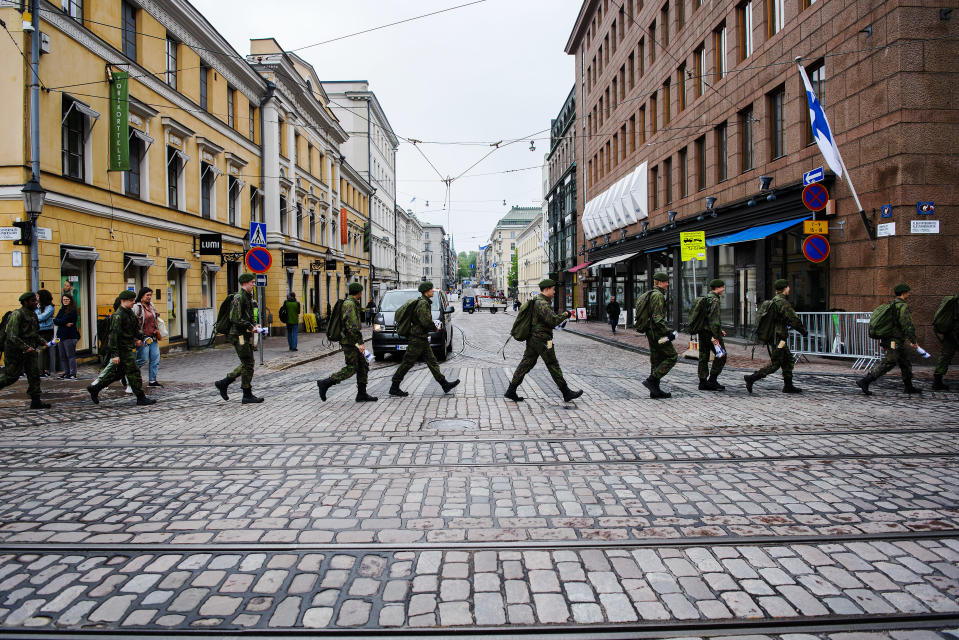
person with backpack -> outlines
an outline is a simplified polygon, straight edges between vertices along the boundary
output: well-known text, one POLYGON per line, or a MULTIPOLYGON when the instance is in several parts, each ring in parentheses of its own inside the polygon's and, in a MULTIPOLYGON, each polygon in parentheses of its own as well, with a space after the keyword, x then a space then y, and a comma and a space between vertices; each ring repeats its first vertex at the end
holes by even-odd
POLYGON ((224 378, 214 383, 223 399, 229 400, 227 389, 240 376, 243 395, 242 404, 263 403, 263 398, 255 396, 252 391, 252 380, 254 372, 253 334, 261 328, 254 319, 252 292, 255 286, 253 273, 242 273, 238 279, 240 290, 233 294, 228 322, 229 326, 226 332, 240 360, 240 364, 224 378))
POLYGON ((148 387, 163 387, 157 380, 160 358, 159 342, 161 338, 158 319, 159 315, 155 307, 152 303, 153 290, 148 287, 142 287, 138 293, 132 310, 138 321, 144 338, 142 343, 137 350, 136 362, 138 368, 148 363, 148 387))
POLYGON ((940 304, 934 317, 933 324, 934 330, 942 345, 941 352, 935 369, 932 390, 947 390, 951 388, 942 381, 959 347, 959 295, 945 297, 940 304))
POLYGON ((296 299, 295 293, 291 292, 287 295, 287 299, 281 307, 279 312, 280 320, 286 324, 286 334, 288 342, 289 351, 298 351, 298 328, 299 324, 300 304, 296 299))
POLYGON ((878 379, 895 367, 899 366, 906 394, 921 394, 922 390, 912 384, 912 366, 908 356, 907 346, 917 347, 916 329, 912 320, 910 311, 906 302, 911 293, 911 287, 905 283, 899 283, 894 288, 895 298, 887 305, 882 305, 874 311, 870 321, 870 337, 878 338, 885 351, 884 357, 864 377, 859 379, 856 383, 866 396, 873 394, 869 389, 870 384, 878 379))
POLYGON ((690 315, 690 332, 698 333, 699 345, 698 374, 699 380, 699 390, 716 391, 725 391, 725 386, 718 383, 718 377, 726 364, 727 358, 723 337, 727 335, 721 326, 721 297, 725 291, 725 282, 719 278, 709 282, 710 293, 696 301, 690 315), (711 373, 709 363, 710 355, 713 351, 717 354, 713 362, 711 373))
POLYGON ((11 313, 6 319, 0 335, 4 359, 4 372, 0 379, 0 389, 14 384, 25 371, 28 383, 27 392, 31 399, 30 409, 49 409, 51 404, 40 402, 40 367, 37 355, 47 343, 40 336, 39 323, 36 312, 38 305, 37 295, 32 292, 25 292, 19 298, 21 307, 11 313))
POLYGON ((616 332, 616 328, 621 312, 621 308, 614 295, 606 306, 606 311, 609 323, 614 335, 616 332))
POLYGON ((459 379, 449 382, 441 372, 435 355, 430 347, 428 334, 436 329, 431 313, 432 299, 435 293, 433 283, 426 280, 419 285, 418 290, 422 295, 412 303, 414 305, 408 346, 401 363, 392 378, 392 383, 389 392, 390 396, 405 397, 409 394, 401 389, 400 385, 405 376, 418 360, 422 357, 434 378, 441 386, 445 394, 459 384, 459 379))
POLYGON ((504 397, 516 402, 523 401, 524 397, 518 396, 517 391, 526 375, 533 369, 538 359, 542 359, 554 382, 562 393, 564 402, 569 402, 583 395, 583 390, 572 391, 565 380, 554 350, 552 337, 554 328, 569 318, 571 314, 569 311, 559 314, 553 313, 551 301, 555 294, 555 281, 548 278, 539 282, 540 294, 531 300, 526 302, 520 310, 517 320, 524 314, 524 307, 530 315, 528 320, 530 324, 523 357, 516 369, 504 397))
POLYGON ((140 322, 131 310, 137 296, 133 291, 124 290, 118 295, 119 307, 112 315, 110 322, 109 353, 109 362, 96 379, 87 389, 93 403, 99 404, 99 392, 110 384, 124 377, 136 396, 136 405, 143 406, 155 404, 156 400, 146 396, 143 390, 143 384, 135 353, 142 344, 144 336, 141 331, 140 322))
POLYGON ((322 401, 326 401, 326 394, 329 388, 356 375, 357 389, 356 402, 366 402, 377 401, 378 398, 367 393, 369 363, 366 357, 366 350, 362 333, 362 323, 363 312, 360 301, 364 287, 360 283, 354 282, 348 285, 348 295, 343 303, 339 304, 342 322, 340 328, 339 340, 346 362, 345 366, 338 372, 324 379, 316 381, 322 401))
POLYGON ((774 282, 775 296, 760 306, 757 322, 756 338, 760 343, 765 344, 770 355, 770 363, 756 372, 744 377, 747 391, 752 393, 754 383, 781 368, 784 381, 782 393, 797 394, 803 391, 793 385, 793 372, 795 360, 787 342, 788 334, 790 327, 800 333, 805 337, 809 335, 807 330, 788 299, 790 288, 786 279, 779 279, 774 282))
POLYGON ((650 354, 651 374, 642 383, 650 392, 650 399, 671 398, 671 393, 663 391, 660 386, 660 381, 671 370, 678 360, 678 355, 672 343, 676 334, 668 329, 666 322, 666 302, 665 293, 668 287, 669 276, 664 272, 657 272, 653 275, 654 287, 640 296, 637 301, 634 316, 634 327, 637 331, 645 333, 649 344, 650 354))

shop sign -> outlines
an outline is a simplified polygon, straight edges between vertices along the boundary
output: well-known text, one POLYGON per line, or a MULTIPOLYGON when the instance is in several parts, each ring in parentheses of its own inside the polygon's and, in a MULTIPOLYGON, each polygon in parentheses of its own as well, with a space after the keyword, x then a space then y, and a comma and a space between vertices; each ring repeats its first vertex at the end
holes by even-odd
POLYGON ((110 84, 110 139, 109 143, 110 161, 109 171, 130 171, 129 150, 129 93, 128 86, 129 72, 113 72, 110 84))
POLYGON ((940 234, 940 229, 939 220, 911 220, 911 233, 916 234, 940 234))
POLYGON ((199 234, 200 255, 222 255, 222 234, 216 233, 212 234, 199 234))

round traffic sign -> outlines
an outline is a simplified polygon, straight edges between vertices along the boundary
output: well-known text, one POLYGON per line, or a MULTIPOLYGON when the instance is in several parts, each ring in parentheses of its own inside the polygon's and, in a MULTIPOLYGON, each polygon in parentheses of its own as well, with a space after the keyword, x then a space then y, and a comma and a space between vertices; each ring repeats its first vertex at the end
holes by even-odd
POLYGON ((823 262, 828 258, 830 251, 830 245, 826 237, 819 235, 811 235, 804 239, 802 248, 804 256, 812 262, 817 263, 823 262))
POLYGON ((254 273, 264 273, 269 270, 272 264, 272 257, 269 251, 263 248, 252 248, 247 252, 245 261, 248 269, 254 273))
POLYGON ((829 199, 829 195, 826 187, 819 183, 815 183, 806 186, 803 190, 802 195, 803 204, 811 211, 819 211, 826 208, 829 199))

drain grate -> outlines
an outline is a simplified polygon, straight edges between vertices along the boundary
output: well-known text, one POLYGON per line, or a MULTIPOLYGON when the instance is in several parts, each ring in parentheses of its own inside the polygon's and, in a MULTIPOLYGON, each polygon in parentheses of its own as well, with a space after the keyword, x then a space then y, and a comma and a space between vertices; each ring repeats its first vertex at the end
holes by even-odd
POLYGON ((464 431, 476 427, 475 421, 466 419, 439 419, 430 421, 427 423, 428 427, 435 429, 438 431, 464 431))

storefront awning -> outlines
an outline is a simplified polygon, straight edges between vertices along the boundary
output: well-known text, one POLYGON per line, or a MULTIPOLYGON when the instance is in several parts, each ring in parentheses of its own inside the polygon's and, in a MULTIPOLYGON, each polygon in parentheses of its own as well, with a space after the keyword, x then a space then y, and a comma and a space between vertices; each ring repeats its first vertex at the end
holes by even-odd
POLYGON ((130 266, 151 268, 155 263, 154 259, 141 255, 125 254, 125 264, 124 269, 131 267, 130 266))
POLYGON ((752 227, 735 233, 713 238, 707 238, 706 242, 707 246, 717 246, 757 240, 764 238, 794 226, 802 222, 811 218, 811 216, 803 217, 785 221, 752 227))
POLYGON ((202 262, 202 270, 212 273, 215 273, 221 271, 221 266, 215 263, 209 262, 202 262))
POLYGON ((91 250, 73 249, 68 248, 63 250, 62 260, 65 261, 71 260, 72 261, 97 261, 99 258, 99 254, 95 251, 91 250))
POLYGON ((173 269, 180 270, 187 270, 191 268, 190 263, 185 260, 173 258, 168 258, 168 271, 173 269))
POLYGON ((566 270, 569 273, 573 273, 585 268, 591 265, 593 263, 589 262, 585 262, 585 263, 580 264, 566 270))
POLYGON ((618 263, 638 255, 638 252, 630 252, 632 253, 623 254, 604 259, 594 263, 590 266, 594 268, 606 266, 618 263))

